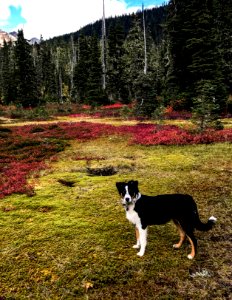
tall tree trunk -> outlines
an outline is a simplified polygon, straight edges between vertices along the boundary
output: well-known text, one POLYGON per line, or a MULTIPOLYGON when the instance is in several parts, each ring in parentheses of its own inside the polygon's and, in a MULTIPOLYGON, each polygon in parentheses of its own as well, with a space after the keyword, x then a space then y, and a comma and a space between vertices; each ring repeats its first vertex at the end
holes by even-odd
POLYGON ((103 1, 103 10, 102 27, 102 74, 103 72, 102 79, 102 87, 104 91, 106 87, 106 33, 105 16, 105 5, 104 0, 103 1))
POLYGON ((147 74, 147 52, 146 37, 146 27, 145 23, 144 8, 144 4, 142 4, 142 8, 143 22, 144 39, 144 74, 147 74))
POLYGON ((73 35, 71 35, 71 53, 70 70, 70 94, 72 97, 74 85, 73 77, 74 79, 74 71, 76 64, 76 50, 74 44, 73 35))

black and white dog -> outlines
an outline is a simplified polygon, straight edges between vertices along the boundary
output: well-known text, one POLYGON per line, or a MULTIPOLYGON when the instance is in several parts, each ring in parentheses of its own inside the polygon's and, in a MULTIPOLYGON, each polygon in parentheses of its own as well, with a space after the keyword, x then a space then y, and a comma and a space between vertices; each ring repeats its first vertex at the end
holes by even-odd
POLYGON ((193 259, 197 250, 197 241, 194 235, 194 229, 197 229, 201 231, 207 231, 212 228, 217 219, 214 216, 210 217, 207 223, 202 223, 200 220, 196 203, 190 195, 180 194, 168 194, 152 196, 141 195, 138 188, 138 181, 132 181, 126 182, 117 182, 116 186, 121 197, 122 203, 125 209, 127 219, 135 225, 137 243, 132 247, 140 250, 137 254, 139 257, 144 255, 147 242, 147 229, 148 225, 155 225, 164 224, 173 219, 175 225, 176 225, 180 235, 180 241, 172 246, 176 249, 180 248, 184 241, 186 235, 191 245, 191 252, 188 256, 189 259, 193 259))

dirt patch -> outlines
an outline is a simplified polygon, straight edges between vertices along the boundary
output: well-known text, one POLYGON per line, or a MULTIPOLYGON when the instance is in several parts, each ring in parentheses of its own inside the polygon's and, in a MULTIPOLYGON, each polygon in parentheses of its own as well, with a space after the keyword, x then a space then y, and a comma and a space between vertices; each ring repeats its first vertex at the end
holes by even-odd
POLYGON ((111 166, 106 166, 108 167, 94 168, 89 168, 88 166, 87 171, 88 175, 95 176, 111 176, 117 173, 118 171, 115 167, 111 166))

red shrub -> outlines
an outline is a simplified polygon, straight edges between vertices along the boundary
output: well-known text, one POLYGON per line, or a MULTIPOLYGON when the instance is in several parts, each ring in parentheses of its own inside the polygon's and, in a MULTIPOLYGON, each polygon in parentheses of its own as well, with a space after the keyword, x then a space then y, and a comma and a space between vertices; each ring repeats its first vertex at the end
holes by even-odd
POLYGON ((45 168, 46 166, 44 163, 40 163, 36 162, 32 163, 18 162, 10 162, 2 171, 1 169, 0 192, 0 198, 2 198, 13 193, 24 193, 28 195, 32 195, 33 193, 33 187, 28 184, 27 182, 28 176, 35 172, 37 172, 45 168))
POLYGON ((119 109, 125 107, 123 106, 126 106, 121 103, 117 103, 113 104, 107 105, 101 107, 101 109, 104 109, 102 110, 107 109, 119 109))
POLYGON ((186 130, 180 128, 176 126, 165 125, 165 126, 152 125, 147 125, 140 129, 137 125, 137 129, 133 135, 131 139, 131 143, 145 145, 176 145, 199 144, 206 144, 220 142, 232 142, 232 129, 226 129, 218 131, 210 129, 202 133, 192 133, 186 130))

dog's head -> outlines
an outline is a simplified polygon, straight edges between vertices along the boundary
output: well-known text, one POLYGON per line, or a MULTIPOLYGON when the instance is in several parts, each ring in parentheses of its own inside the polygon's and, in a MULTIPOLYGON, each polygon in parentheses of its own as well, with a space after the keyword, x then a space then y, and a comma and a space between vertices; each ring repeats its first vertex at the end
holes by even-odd
POLYGON ((132 181, 126 182, 118 182, 117 181, 116 186, 121 197, 122 203, 125 206, 127 206, 136 202, 140 197, 141 196, 139 192, 138 185, 138 181, 130 180, 132 181))

